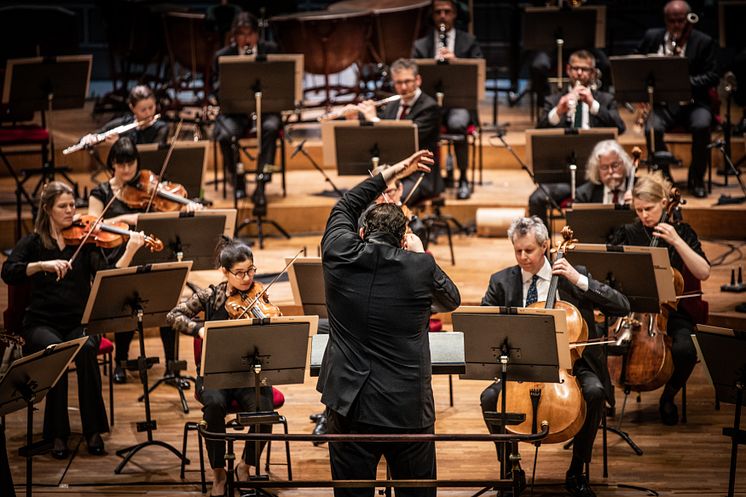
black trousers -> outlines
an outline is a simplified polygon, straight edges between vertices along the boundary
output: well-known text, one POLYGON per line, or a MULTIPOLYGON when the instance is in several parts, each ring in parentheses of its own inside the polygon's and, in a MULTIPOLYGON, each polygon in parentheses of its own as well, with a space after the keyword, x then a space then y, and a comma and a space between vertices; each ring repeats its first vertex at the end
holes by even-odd
MULTIPOLYGON (((584 463, 590 463, 597 430, 603 415, 603 409, 606 396, 603 384, 597 375, 583 359, 579 359, 575 364, 573 372, 579 383, 586 406, 586 417, 584 423, 574 438, 573 449, 573 457, 581 459, 584 463)), ((501 389, 501 383, 495 382, 486 388, 482 393, 480 399, 482 411, 499 411, 498 400, 501 389)), ((490 433, 498 433, 497 427, 486 423, 490 433)), ((498 444, 498 458, 500 452, 498 444)))
MULTIPOLYGON (((127 361, 129 357, 129 349, 135 332, 133 331, 115 333, 115 366, 121 366, 122 361, 127 361)), ((160 327, 160 335, 163 346, 166 365, 175 359, 175 341, 177 338, 175 331, 170 327, 160 327)))
MULTIPOLYGON (((551 204, 545 193, 541 188, 536 188, 529 198, 529 216, 536 216, 540 218, 546 226, 548 226, 547 211, 551 204)), ((571 185, 567 183, 544 183, 543 185, 558 206, 560 203, 571 195, 571 185)))
MULTIPOLYGON (((472 121, 471 114, 467 109, 461 108, 451 108, 444 111, 444 120, 448 133, 465 135, 469 125, 472 121)), ((468 141, 457 141, 452 144, 455 152, 457 165, 460 172, 459 181, 464 182, 468 180, 469 157, 468 141)))
MULTIPOLYGON (((203 406, 203 417, 207 424, 207 430, 214 432, 225 433, 225 418, 233 401, 237 403, 242 412, 251 412, 256 410, 255 388, 227 389, 202 389, 201 377, 199 377, 197 387, 201 391, 199 399, 203 406)), ((225 467, 225 460, 226 444, 223 442, 206 440, 206 445, 211 468, 215 469, 225 467)), ((272 391, 270 387, 262 387, 260 393, 260 410, 267 411, 273 411, 272 396, 272 391)), ((244 448, 243 459, 248 465, 257 466, 258 461, 255 449, 255 443, 247 442, 244 448)), ((264 424, 259 426, 259 433, 272 433, 272 425, 264 424)), ((260 442, 259 451, 260 456, 266 442, 260 442)), ((256 425, 250 426, 250 432, 255 432, 256 425)))
MULTIPOLYGON (((220 144, 226 171, 233 176, 236 171, 237 151, 234 147, 234 142, 244 136, 252 123, 248 115, 231 114, 229 115, 218 115, 213 138, 220 144)), ((276 153, 276 141, 282 126, 281 115, 272 113, 262 114, 262 127, 261 148, 258 161, 258 172, 266 164, 274 164, 276 153)))
POLYGON ((691 337, 694 326, 690 319, 685 315, 678 312, 670 313, 667 328, 667 334, 672 338, 672 345, 671 349, 674 366, 674 371, 672 376, 666 385, 662 394, 664 398, 671 400, 686 383, 694 368, 697 360, 697 352, 691 337))
MULTIPOLYGON (((336 480, 359 479, 375 479, 377 467, 381 457, 385 457, 392 479, 434 479, 436 475, 435 444, 431 442, 421 443, 363 443, 335 442, 329 444, 332 478, 336 480)), ((434 426, 418 429, 398 429, 361 423, 341 415, 335 411, 327 408, 328 433, 349 434, 414 434, 421 433, 430 434, 434 433, 434 426)), ((373 497, 375 488, 334 488, 334 497, 373 497)), ((397 497, 418 496, 416 497, 436 496, 436 487, 429 488, 395 488, 397 497)))
MULTIPOLYGON (((104 433, 110 431, 101 389, 101 379, 97 361, 97 355, 100 337, 91 335, 84 344, 74 361, 78 378, 78 395, 83 433, 87 437, 95 433, 104 433)), ((68 414, 68 386, 67 373, 64 373, 56 385, 46 394, 43 435, 45 440, 51 440, 55 438, 67 438, 70 434, 70 426, 68 414)), ((65 330, 42 325, 26 328, 25 334, 29 350, 35 352, 43 349, 50 345, 64 342, 83 336, 83 331, 81 326, 65 330)))
MULTIPOLYGON (((657 104, 656 103, 652 117, 652 123, 654 131, 655 151, 663 151, 668 149, 663 139, 664 132, 676 126, 682 126, 692 134, 692 142, 691 153, 692 159, 689 169, 688 180, 689 184, 703 185, 707 163, 708 145, 710 141, 710 130, 712 119, 712 114, 709 108, 703 105, 694 103, 686 106, 657 104)), ((650 150, 649 120, 645 127, 646 144, 650 150)))
POLYGON ((12 475, 9 464, 7 450, 4 424, 0 426, 0 494, 4 497, 15 497, 16 495, 13 482, 12 475))

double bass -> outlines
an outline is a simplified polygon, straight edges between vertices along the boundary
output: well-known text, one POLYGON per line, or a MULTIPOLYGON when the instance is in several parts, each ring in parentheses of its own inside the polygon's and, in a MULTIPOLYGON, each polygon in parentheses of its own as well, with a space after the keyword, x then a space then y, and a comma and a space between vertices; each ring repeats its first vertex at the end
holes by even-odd
MULTIPOLYGON (((525 435, 537 433, 541 422, 545 420, 549 422, 549 433, 542 443, 559 443, 569 440, 579 431, 585 420, 586 408, 580 387, 569 371, 559 370, 560 383, 520 382, 508 381, 505 386, 506 412, 527 413, 526 421, 518 425, 507 426, 506 430, 511 433, 525 435)), ((579 310, 571 303, 556 299, 559 276, 553 274, 550 284, 546 302, 537 302, 528 306, 536 308, 561 309, 566 313, 568 340, 570 344, 585 343, 588 339, 588 327, 579 310)), ((566 225, 562 231, 563 240, 558 246, 555 260, 561 259, 567 250, 572 249, 577 240, 573 239, 573 231, 566 225)), ((582 348, 578 347, 571 351, 573 362, 582 355, 582 348)))

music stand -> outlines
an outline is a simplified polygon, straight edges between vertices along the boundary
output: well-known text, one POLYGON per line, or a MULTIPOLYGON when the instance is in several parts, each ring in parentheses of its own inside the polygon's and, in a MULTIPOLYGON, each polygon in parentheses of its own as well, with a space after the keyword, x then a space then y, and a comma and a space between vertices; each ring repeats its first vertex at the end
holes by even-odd
POLYGON ((73 56, 42 57, 9 59, 6 64, 2 98, 2 104, 14 114, 41 112, 41 125, 47 130, 49 143, 49 154, 43 157, 44 161, 41 168, 28 168, 21 171, 20 177, 12 172, 16 185, 17 221, 20 235, 22 202, 24 198, 33 211, 36 207, 33 201, 44 183, 54 180, 55 174, 60 174, 77 192, 77 184, 68 174, 73 170, 68 166, 55 166, 54 141, 53 110, 82 108, 89 91, 90 78, 92 63, 92 55, 77 55, 73 56), (25 188, 25 183, 34 176, 41 176, 30 195, 25 188))
POLYGON ((62 343, 49 345, 45 349, 18 359, 11 364, 5 375, 0 380, 0 416, 5 416, 26 407, 27 411, 27 427, 25 455, 26 459, 26 497, 32 497, 32 488, 33 424, 34 405, 40 402, 45 397, 49 390, 55 386, 88 338, 85 336, 62 343))
MULTIPOLYGON (((206 155, 207 141, 177 141, 174 144, 170 164, 162 180, 178 183, 184 186, 190 199, 203 199, 202 179, 206 165, 207 153, 206 155)), ((141 169, 147 169, 153 171, 160 171, 170 147, 155 143, 137 145, 140 158, 139 164, 141 169)))
MULTIPOLYGON (((269 387, 273 384, 302 384, 310 361, 310 337, 316 334, 318 323, 318 316, 294 316, 259 319, 247 319, 205 322, 205 328, 201 362, 201 373, 205 388, 222 389, 256 387, 269 387)), ((260 388, 255 388, 255 411, 251 413, 238 413, 240 425, 258 425, 271 423, 277 419, 276 412, 260 411, 260 388)), ((233 457, 228 457, 227 495, 233 495, 233 457)), ((269 476, 260 474, 260 464, 256 463, 255 478, 266 480, 269 476)), ((259 461, 260 443, 255 443, 255 461, 259 461)), ((228 452, 232 452, 232 443, 229 441, 228 452)), ((239 482, 239 491, 243 485, 239 482)))
POLYGON ((636 218, 635 211, 625 206, 616 206, 611 204, 589 203, 574 203, 572 208, 566 211, 566 223, 573 228, 574 233, 585 243, 604 244, 608 242, 609 236, 613 234, 614 230, 622 225, 632 223, 636 218))
MULTIPOLYGON (((300 305, 304 315, 316 315, 320 318, 328 318, 328 313, 326 305, 323 271, 321 257, 299 257, 288 267, 288 275, 295 304, 300 305)), ((290 262, 293 258, 285 258, 286 264, 290 262)))
POLYGON ((441 62, 431 58, 425 59, 415 59, 422 82, 421 89, 423 93, 437 97, 439 105, 446 108, 466 108, 473 112, 477 112, 479 101, 485 98, 485 85, 486 71, 484 59, 472 59, 458 58, 441 62))
POLYGON ((559 90, 563 88, 564 72, 564 60, 563 51, 571 52, 578 49, 601 48, 605 47, 606 13, 606 6, 585 6, 571 9, 564 9, 556 7, 525 7, 522 22, 522 47, 528 50, 547 51, 556 50, 557 64, 557 82, 559 90), (588 29, 591 25, 595 29, 588 29))
POLYGON ((157 357, 147 358, 145 354, 144 328, 164 326, 166 322, 166 316, 173 308, 178 301, 192 265, 191 261, 186 261, 99 271, 96 274, 82 320, 88 334, 136 330, 138 331, 140 354, 135 362, 142 382, 146 420, 137 424, 137 432, 147 432, 147 440, 129 447, 118 450, 116 454, 123 458, 114 471, 119 474, 132 457, 141 449, 151 446, 159 446, 168 450, 188 464, 187 458, 169 443, 153 439, 153 431, 157 429, 156 421, 151 418, 148 383, 148 367, 159 362, 157 357))
MULTIPOLYGON (((559 369, 572 369, 565 312, 559 309, 519 308, 480 306, 462 306, 452 313, 453 329, 464 333, 465 373, 459 377, 465 379, 499 379, 503 387, 507 381, 560 382, 559 369)), ((498 425, 500 434, 505 434, 507 425, 524 425, 527 429, 538 426, 538 420, 526 420, 526 413, 506 413, 506 388, 502 388, 500 413, 490 413, 490 423, 498 425)), ((506 446, 500 447, 500 478, 506 478, 506 446)))
POLYGON ((349 175, 368 176, 370 171, 380 164, 393 164, 417 151, 419 147, 417 131, 417 125, 410 120, 382 120, 374 123, 355 120, 345 120, 341 121, 327 121, 322 124, 323 161, 325 166, 336 167, 339 176, 349 175))
POLYGON ((735 404, 734 424, 732 428, 723 428, 723 435, 730 437, 732 441, 728 491, 728 497, 734 497, 738 445, 746 445, 746 430, 740 429, 740 421, 746 386, 746 332, 731 329, 702 325, 697 325, 695 337, 708 372, 716 391, 716 397, 719 401, 735 404))

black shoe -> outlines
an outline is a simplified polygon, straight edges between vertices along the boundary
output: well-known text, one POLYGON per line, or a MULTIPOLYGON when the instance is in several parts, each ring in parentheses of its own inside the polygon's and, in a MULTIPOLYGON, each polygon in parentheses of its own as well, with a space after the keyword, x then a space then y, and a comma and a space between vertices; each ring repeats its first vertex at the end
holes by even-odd
POLYGON ((456 196, 456 198, 460 200, 464 200, 469 199, 471 195, 471 191, 469 185, 467 181, 460 181, 456 196))
MULTIPOLYGON (((327 420, 326 415, 322 414, 317 421, 312 433, 314 435, 323 435, 328 433, 327 426, 327 420)), ((313 442, 313 446, 319 446, 326 442, 313 442)))
POLYGON ((87 449, 89 454, 97 456, 105 455, 104 443, 99 433, 95 433, 86 438, 87 449))
POLYGON ((319 421, 324 415, 324 413, 317 413, 315 414, 309 415, 310 422, 311 421, 315 423, 319 421))
POLYGON ((596 495, 589 485, 584 475, 580 474, 580 475, 567 474, 565 482, 565 488, 569 494, 575 497, 596 497, 596 495))
POLYGON ((678 415, 678 410, 676 404, 670 399, 665 399, 662 397, 659 403, 659 410, 661 418, 662 423, 666 425, 672 426, 677 424, 679 420, 678 415))
POLYGON ((117 384, 122 384, 127 383, 127 381, 126 372, 120 367, 118 366, 114 368, 113 377, 113 382, 117 384))
POLYGON ((689 189, 691 194, 695 197, 698 198, 706 198, 707 196, 707 192, 704 186, 696 185, 689 189))
POLYGON ((69 458, 70 452, 67 446, 67 440, 63 438, 55 438, 53 442, 53 446, 51 450, 51 454, 53 458, 60 460, 69 458))

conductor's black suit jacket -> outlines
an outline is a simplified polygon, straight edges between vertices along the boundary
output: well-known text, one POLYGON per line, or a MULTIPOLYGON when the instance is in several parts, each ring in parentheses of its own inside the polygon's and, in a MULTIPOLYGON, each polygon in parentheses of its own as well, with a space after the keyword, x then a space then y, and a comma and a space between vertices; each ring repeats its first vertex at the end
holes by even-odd
MULTIPOLYGON (((597 338, 599 334, 595 326, 593 310, 595 306, 610 316, 625 316, 629 311, 630 307, 627 298, 622 294, 608 286, 593 279, 584 267, 578 265, 575 270, 588 277, 589 286, 588 291, 584 292, 561 276, 558 282, 558 297, 562 300, 573 304, 581 313, 589 328, 589 338, 597 338)), ((495 273, 491 276, 488 288, 482 300, 481 305, 490 306, 523 307, 523 287, 522 276, 520 267, 516 265, 495 273)), ((612 398, 613 392, 609 378, 604 350, 602 346, 585 347, 582 357, 603 382, 608 398, 612 398)))
POLYGON ((380 426, 412 429, 430 427, 435 420, 431 381, 431 362, 428 337, 430 309, 446 311, 455 309, 460 303, 460 296, 457 288, 429 254, 408 252, 400 248, 393 236, 380 234, 364 240, 358 235, 358 219, 363 211, 386 187, 381 175, 368 179, 345 194, 332 210, 322 241, 325 290, 330 329, 330 338, 322 362, 317 388, 322 394, 321 401, 329 408, 355 421, 380 426))

